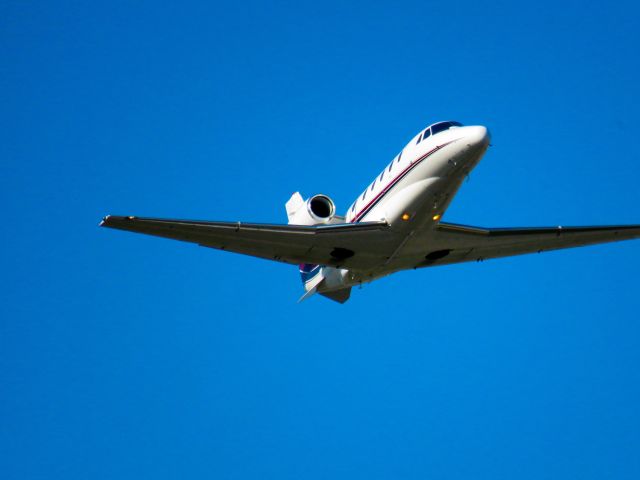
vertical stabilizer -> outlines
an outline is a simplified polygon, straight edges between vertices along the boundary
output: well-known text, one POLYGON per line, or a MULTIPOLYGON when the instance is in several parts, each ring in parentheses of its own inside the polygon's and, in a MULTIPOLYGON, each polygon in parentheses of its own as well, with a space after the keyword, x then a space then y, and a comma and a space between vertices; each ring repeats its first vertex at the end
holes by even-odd
POLYGON ((305 294, 299 299, 299 303, 316 293, 318 287, 324 280, 323 270, 321 266, 309 264, 300 264, 300 273, 305 290, 305 294))

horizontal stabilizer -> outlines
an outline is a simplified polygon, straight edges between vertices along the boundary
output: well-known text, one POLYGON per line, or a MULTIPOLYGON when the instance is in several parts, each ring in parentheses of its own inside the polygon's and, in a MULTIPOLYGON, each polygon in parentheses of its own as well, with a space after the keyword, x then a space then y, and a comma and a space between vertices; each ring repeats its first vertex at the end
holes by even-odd
POLYGON ((322 268, 320 271, 304 285, 306 292, 298 301, 299 303, 305 300, 314 294, 319 286, 325 279, 322 268))
POLYGON ((317 289, 315 288, 311 288, 313 289, 308 290, 305 294, 298 299, 298 303, 300 303, 309 298, 317 292, 317 289))

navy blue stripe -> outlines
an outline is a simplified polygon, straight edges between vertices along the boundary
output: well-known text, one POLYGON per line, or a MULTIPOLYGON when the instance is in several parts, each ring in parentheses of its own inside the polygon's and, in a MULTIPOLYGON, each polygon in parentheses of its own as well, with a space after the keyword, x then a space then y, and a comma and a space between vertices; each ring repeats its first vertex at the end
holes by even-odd
POLYGON ((306 283, 317 275, 320 271, 320 265, 312 264, 299 264, 299 270, 303 283, 306 283))
POLYGON ((381 192, 364 207, 365 208, 356 214, 351 221, 352 223, 356 223, 378 204, 390 190, 412 170, 420 163, 433 154, 455 140, 436 147, 428 152, 411 164, 385 187, 381 192))

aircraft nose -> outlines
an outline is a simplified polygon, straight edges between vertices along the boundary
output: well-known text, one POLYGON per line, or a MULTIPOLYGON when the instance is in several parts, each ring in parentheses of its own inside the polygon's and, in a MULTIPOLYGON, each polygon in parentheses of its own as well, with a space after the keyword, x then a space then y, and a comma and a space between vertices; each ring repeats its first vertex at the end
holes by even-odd
POLYGON ((484 126, 470 126, 468 128, 467 139, 469 146, 486 146, 490 143, 491 135, 488 129, 484 126))

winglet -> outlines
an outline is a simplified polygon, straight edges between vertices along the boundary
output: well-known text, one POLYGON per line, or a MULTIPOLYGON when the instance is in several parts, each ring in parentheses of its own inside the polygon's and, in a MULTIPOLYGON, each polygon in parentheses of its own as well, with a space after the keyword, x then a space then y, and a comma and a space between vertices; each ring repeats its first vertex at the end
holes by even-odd
POLYGON ((105 215, 99 224, 100 227, 105 227, 120 228, 116 225, 129 221, 137 219, 137 217, 133 216, 129 216, 105 215))

